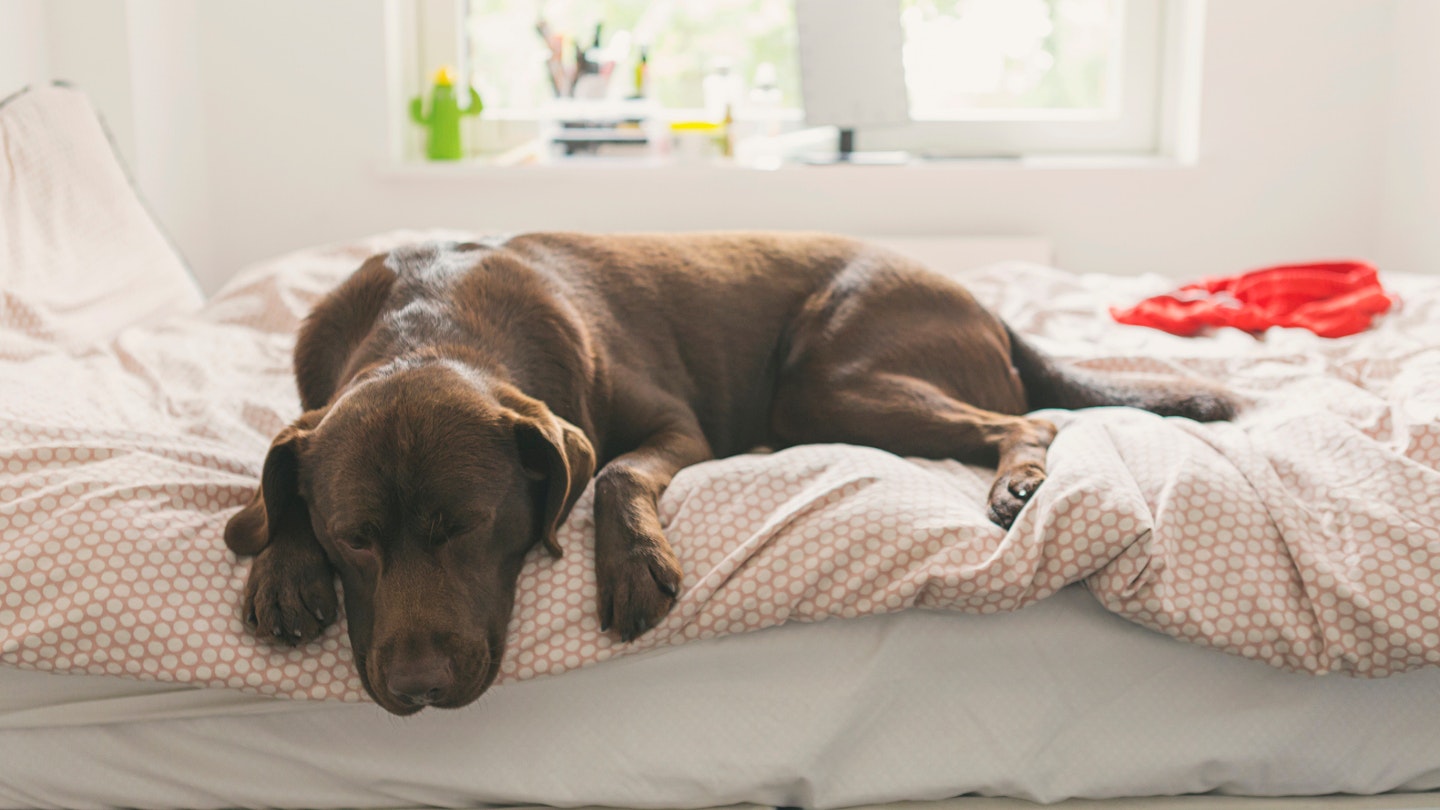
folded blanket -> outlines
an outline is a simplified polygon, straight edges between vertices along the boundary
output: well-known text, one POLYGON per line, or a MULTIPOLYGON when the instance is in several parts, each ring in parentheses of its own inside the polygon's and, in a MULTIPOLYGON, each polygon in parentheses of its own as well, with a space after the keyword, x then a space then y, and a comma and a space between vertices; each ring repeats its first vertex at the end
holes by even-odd
MULTIPOLYGON (((1062 428, 1050 454, 1051 476, 1008 533, 987 522, 982 508, 991 472, 953 462, 908 460, 873 449, 828 445, 717 460, 681 471, 661 502, 662 519, 685 571, 685 591, 670 617, 636 643, 620 645, 597 628, 589 493, 561 532, 562 560, 536 553, 524 568, 499 683, 558 673, 627 653, 773 625, 925 607, 985 613, 1015 609, 1080 581, 1109 609, 1162 633, 1290 669, 1378 676, 1440 662, 1440 332, 1440 278, 1395 276, 1403 304, 1379 329, 1330 342, 1302 330, 1271 330, 1262 342, 1238 333, 1193 341, 1108 322, 1105 301, 1165 290, 1165 279, 1076 276, 1041 267, 1006 265, 964 275, 961 280, 1042 348, 1092 368, 1121 372, 1193 373, 1227 381, 1253 404, 1234 424, 1201 424, 1120 408, 1048 413, 1062 428)), ((200 312, 134 328, 78 354, 25 334, 25 322, 0 322, 0 338, 26 336, 26 350, 0 363, 0 662, 34 669, 112 674, 237 688, 297 698, 363 700, 342 626, 302 649, 274 649, 250 637, 238 613, 248 562, 229 555, 220 538, 225 520, 251 495, 269 439, 299 411, 288 362, 297 322, 314 300, 370 254, 419 235, 401 234, 292 256, 245 273, 200 312)))

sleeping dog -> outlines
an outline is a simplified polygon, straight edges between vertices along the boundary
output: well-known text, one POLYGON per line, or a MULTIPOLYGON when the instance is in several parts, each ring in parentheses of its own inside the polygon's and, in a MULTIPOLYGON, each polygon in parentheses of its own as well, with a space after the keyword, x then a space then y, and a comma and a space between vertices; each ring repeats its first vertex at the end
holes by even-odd
POLYGON ((371 258, 315 308, 302 327, 293 359, 304 413, 272 442, 254 499, 227 524, 225 541, 236 554, 254 555, 242 609, 257 633, 291 645, 312 639, 337 616, 334 575, 340 575, 351 640, 363 685, 376 702, 394 714, 469 704, 485 691, 498 672, 519 571, 532 547, 561 555, 555 532, 593 476, 599 621, 623 640, 633 640, 668 614, 682 588, 682 573, 661 529, 656 503, 678 469, 756 448, 828 442, 868 445, 900 454, 997 466, 987 505, 990 520, 1007 528, 1045 479, 1045 457, 1056 428, 1025 413, 1041 408, 1128 405, 1199 420, 1228 419, 1234 408, 1225 393, 1196 383, 1124 384, 1060 367, 1020 339, 958 284, 894 253, 838 236, 793 234, 592 235, 541 232, 489 243, 422 244, 371 258))

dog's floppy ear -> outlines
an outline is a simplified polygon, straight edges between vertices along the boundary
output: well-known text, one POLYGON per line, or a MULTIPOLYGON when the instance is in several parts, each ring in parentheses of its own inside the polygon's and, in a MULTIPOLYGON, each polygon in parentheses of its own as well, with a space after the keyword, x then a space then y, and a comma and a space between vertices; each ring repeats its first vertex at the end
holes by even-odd
POLYGON ((547 551, 557 559, 563 554, 556 537, 558 531, 595 472, 596 456, 590 441, 580 429, 555 415, 539 401, 524 397, 528 402, 509 402, 515 409, 515 434, 521 462, 530 477, 545 484, 540 523, 537 529, 547 551))
POLYGON ((249 504, 232 517, 225 527, 225 544, 238 555, 256 555, 282 533, 299 532, 314 536, 307 507, 298 490, 300 451, 312 428, 319 422, 324 412, 316 410, 306 413, 293 424, 283 429, 273 441, 264 462, 260 484, 249 504))

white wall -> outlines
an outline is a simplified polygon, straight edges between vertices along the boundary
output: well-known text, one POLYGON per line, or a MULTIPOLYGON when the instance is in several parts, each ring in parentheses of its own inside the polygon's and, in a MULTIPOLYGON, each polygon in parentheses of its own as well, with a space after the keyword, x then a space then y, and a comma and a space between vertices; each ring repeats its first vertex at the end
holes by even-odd
POLYGON ((1054 239, 1060 264, 1076 269, 1128 273, 1158 271, 1187 276, 1238 270, 1266 262, 1336 255, 1370 255, 1376 247, 1381 182, 1376 164, 1390 79, 1393 3, 1368 0, 1213 0, 1208 8, 1200 166, 1192 169, 1032 169, 990 165, 936 169, 806 168, 770 173, 743 171, 495 170, 447 178, 383 175, 387 118, 382 7, 378 0, 313 0, 304 4, 263 0, 240 4, 205 4, 201 12, 202 50, 211 106, 209 131, 215 199, 217 272, 288 249, 399 226, 447 226, 504 230, 540 228, 819 228, 862 233, 929 234, 1046 234, 1054 239))
MULTIPOLYGON (((250 0, 244 3, 148 0, 161 6, 186 6, 192 39, 173 30, 159 40, 195 49, 195 77, 174 90, 189 101, 161 105, 132 90, 133 130, 164 141, 165 127, 147 124, 181 115, 185 136, 169 142, 184 152, 185 171, 140 172, 146 189, 156 185, 206 211, 189 251, 208 289, 245 264, 283 251, 397 227, 656 229, 711 228, 819 228, 859 233, 1048 235, 1062 265, 1078 270, 1129 273, 1156 271, 1185 277, 1242 270, 1262 263, 1332 256, 1372 256, 1404 250, 1417 266, 1440 267, 1437 257, 1395 235, 1411 229, 1393 224, 1429 215, 1415 207, 1424 190, 1405 180, 1401 153, 1425 153, 1439 126, 1431 109, 1427 133, 1402 138, 1389 130, 1393 85, 1411 83, 1401 64, 1424 54, 1433 35, 1433 0, 1210 0, 1208 14, 1199 166, 1191 168, 1023 168, 1011 165, 947 165, 936 169, 803 167, 771 173, 735 170, 496 169, 443 175, 386 171, 388 105, 383 0, 250 0), (1398 45, 1416 53, 1392 57, 1398 45)), ((173 151, 136 145, 143 164, 173 151)), ((1436 91, 1432 76, 1412 83, 1436 91)), ((147 75, 132 57, 131 74, 147 75)))
POLYGON ((46 80, 49 74, 49 56, 45 34, 46 30, 43 0, 0 0, 0 100, 22 87, 46 80))
POLYGON ((128 57, 133 112, 135 177, 146 198, 192 266, 213 287, 215 262, 211 212, 210 159, 206 96, 210 90, 202 74, 198 36, 198 6, 190 0, 127 0, 126 30, 130 47, 128 57))
POLYGON ((1440 53, 1435 44, 1440 34, 1440 4, 1431 0, 1398 0, 1395 23, 1394 54, 1384 170, 1378 255, 1385 268, 1416 272, 1440 272, 1440 53))

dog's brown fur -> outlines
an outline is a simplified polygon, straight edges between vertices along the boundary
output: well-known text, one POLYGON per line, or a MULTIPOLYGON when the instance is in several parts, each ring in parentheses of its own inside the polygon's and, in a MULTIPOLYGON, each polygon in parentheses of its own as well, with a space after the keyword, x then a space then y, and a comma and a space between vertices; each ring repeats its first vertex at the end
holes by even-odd
POLYGON ((1037 408, 1124 404, 1200 419, 1228 418, 1233 408, 1222 393, 1196 385, 1123 386, 1063 369, 1022 342, 957 284, 897 255, 842 237, 794 234, 594 235, 528 234, 494 244, 426 244, 374 257, 316 307, 300 333, 294 364, 305 413, 274 440, 254 499, 227 525, 226 542, 238 554, 255 554, 243 609, 257 632, 291 644, 311 639, 336 617, 335 571, 341 576, 351 639, 364 684, 379 705, 397 714, 470 703, 494 681, 519 571, 529 550, 538 545, 559 556, 555 532, 595 471, 596 560, 601 624, 632 640, 667 615, 681 588, 682 572, 660 528, 656 501, 681 467, 753 449, 828 441, 864 444, 903 454, 999 466, 988 504, 992 520, 1007 527, 1043 480, 1053 425, 1023 414, 1037 408))

